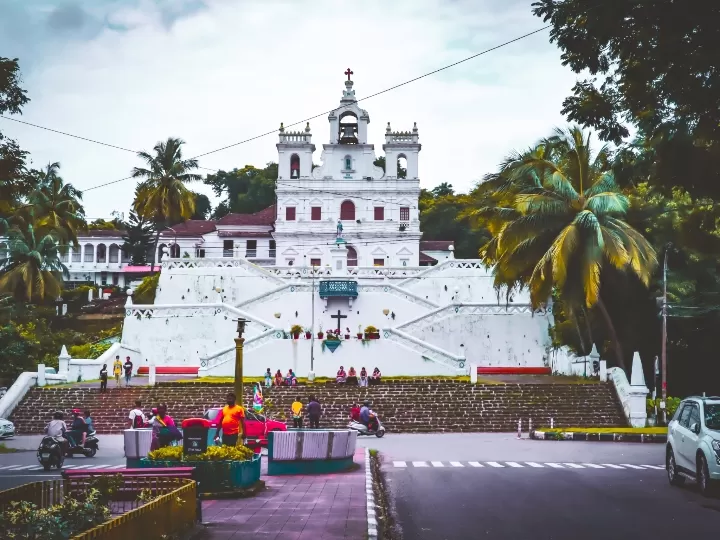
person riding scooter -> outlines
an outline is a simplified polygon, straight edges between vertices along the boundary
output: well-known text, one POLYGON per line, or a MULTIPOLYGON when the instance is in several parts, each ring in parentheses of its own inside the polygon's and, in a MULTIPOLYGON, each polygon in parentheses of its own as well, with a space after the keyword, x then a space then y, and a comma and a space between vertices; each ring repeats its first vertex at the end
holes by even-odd
POLYGON ((363 404, 363 406, 360 410, 360 422, 366 426, 369 430, 373 431, 377 428, 377 424, 374 413, 370 409, 370 403, 367 399, 363 404))
POLYGON ((64 421, 64 414, 60 411, 56 411, 53 415, 53 419, 48 424, 45 429, 45 431, 48 436, 56 438, 61 447, 63 453, 67 451, 68 442, 66 437, 67 435, 67 427, 64 421))
POLYGON ((82 416, 82 411, 79 409, 72 409, 73 419, 70 429, 67 433, 67 437, 71 447, 80 446, 84 446, 86 439, 88 428, 86 423, 82 416))

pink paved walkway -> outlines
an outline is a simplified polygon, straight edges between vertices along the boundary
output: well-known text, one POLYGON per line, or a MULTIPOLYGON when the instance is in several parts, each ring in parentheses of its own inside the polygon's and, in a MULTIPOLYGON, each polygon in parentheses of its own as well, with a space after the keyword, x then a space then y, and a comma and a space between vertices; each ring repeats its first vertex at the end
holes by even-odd
POLYGON ((355 456, 355 463, 361 467, 357 470, 349 473, 327 475, 263 476, 267 489, 253 498, 234 500, 215 500, 203 502, 203 521, 209 524, 202 539, 225 540, 256 539, 260 540, 331 539, 365 539, 367 532, 366 501, 363 450, 359 449, 355 456))

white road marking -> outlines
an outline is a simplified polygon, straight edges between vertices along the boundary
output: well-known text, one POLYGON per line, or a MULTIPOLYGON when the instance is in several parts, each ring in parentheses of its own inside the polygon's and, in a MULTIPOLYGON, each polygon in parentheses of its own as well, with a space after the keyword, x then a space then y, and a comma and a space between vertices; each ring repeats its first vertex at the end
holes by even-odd
POLYGON ((615 469, 624 469, 624 467, 618 465, 612 464, 602 464, 603 466, 615 469))
POLYGON ((506 462, 506 464, 513 468, 523 468, 523 466, 516 462, 506 462))
POLYGON ((665 470, 665 466, 647 465, 643 465, 643 467, 648 467, 646 468, 661 470, 665 470))
POLYGON ((456 461, 451 461, 450 464, 453 467, 463 467, 465 466, 461 463, 456 461))
POLYGON ((570 468, 581 469, 585 468, 582 465, 574 463, 565 463, 562 465, 564 465, 570 468))
POLYGON ((601 465, 596 464, 584 463, 583 465, 586 467, 598 469, 603 469, 606 468, 601 465))
POLYGON ((481 468, 485 467, 483 465, 476 461, 470 461, 468 462, 471 467, 481 468))
POLYGON ((99 469, 108 468, 111 466, 108 464, 105 464, 101 465, 94 465, 89 467, 89 469, 99 469))
POLYGON ((544 468, 544 466, 540 464, 533 462, 524 462, 531 467, 536 468, 544 468))
POLYGON ((628 464, 621 464, 622 466, 634 469, 639 469, 644 470, 644 467, 636 465, 628 464))
POLYGON ((426 462, 422 461, 414 461, 412 462, 414 467, 428 467, 428 465, 426 462))
POLYGON ((74 469, 77 470, 82 469, 86 469, 92 467, 92 465, 83 465, 79 466, 74 466, 74 469))
POLYGON ((126 468, 125 464, 120 464, 122 465, 117 465, 109 467, 107 468, 113 470, 122 469, 126 468))
POLYGON ((444 467, 444 464, 442 462, 438 461, 432 461, 431 463, 433 467, 440 467, 438 468, 444 467))
POLYGON ((552 468, 563 469, 565 468, 560 464, 556 463, 546 463, 544 464, 552 468))
POLYGON ((9 469, 11 469, 17 466, 18 465, 8 465, 0 467, 0 470, 9 469))
POLYGON ((501 464, 497 462, 487 462, 488 465, 495 468, 504 468, 504 465, 501 464))
POLYGON ((397 468, 405 468, 407 465, 405 461, 393 461, 393 466, 397 468))
POLYGON ((11 469, 16 471, 29 469, 35 467, 35 465, 27 465, 25 466, 16 467, 13 469, 11 469))

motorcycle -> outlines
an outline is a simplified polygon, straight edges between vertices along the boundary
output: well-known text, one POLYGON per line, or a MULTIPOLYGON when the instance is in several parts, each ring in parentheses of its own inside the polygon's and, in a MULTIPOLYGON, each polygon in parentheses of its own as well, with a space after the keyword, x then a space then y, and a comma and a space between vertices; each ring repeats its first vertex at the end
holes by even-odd
POLYGON ((66 452, 66 457, 72 457, 81 454, 87 457, 94 457, 99 447, 99 442, 96 436, 96 432, 94 431, 87 435, 84 445, 69 446, 66 452))
POLYGON ((58 437, 44 436, 37 451, 37 457, 39 462, 43 467, 47 471, 54 467, 61 469, 64 462, 64 455, 62 449, 63 442, 58 437))
POLYGON ((365 435, 370 436, 374 435, 379 438, 383 437, 385 433, 385 429, 378 417, 375 413, 371 412, 369 426, 353 420, 349 423, 348 428, 356 431, 359 437, 365 435))

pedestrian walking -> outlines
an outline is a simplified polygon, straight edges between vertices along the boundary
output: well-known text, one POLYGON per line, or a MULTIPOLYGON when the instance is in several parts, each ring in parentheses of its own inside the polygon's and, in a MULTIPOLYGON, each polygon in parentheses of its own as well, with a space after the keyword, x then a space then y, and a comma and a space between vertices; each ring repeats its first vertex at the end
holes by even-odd
POLYGON ((107 392, 108 372, 107 364, 103 364, 103 366, 101 370, 100 371, 100 392, 102 393, 107 392))
POLYGON ((115 362, 114 360, 113 367, 113 374, 115 378, 116 382, 116 386, 119 387, 120 385, 120 379, 122 371, 122 363, 121 363, 119 355, 116 355, 115 362))
POLYGON ((303 427, 303 417, 302 415, 303 405, 298 396, 291 406, 292 415, 293 419, 293 427, 300 429, 303 427))
POLYGON ((128 417, 129 425, 129 429, 138 429, 144 427, 145 423, 145 417, 142 408, 142 404, 140 400, 136 400, 134 404, 134 408, 130 412, 128 417))
POLYGON ((319 423, 322 412, 321 405, 314 396, 310 396, 309 402, 307 408, 308 415, 309 419, 310 429, 319 429, 319 423))
POLYGON ((130 356, 127 356, 125 362, 123 366, 125 377, 126 386, 130 386, 130 381, 132 376, 133 364, 130 359, 130 356))
POLYGON ((246 434, 245 425, 245 411, 243 407, 236 404, 236 395, 233 393, 228 393, 226 397, 227 404, 222 408, 216 420, 218 426, 215 435, 215 441, 220 440, 219 433, 222 428, 222 445, 233 446, 237 446, 238 441, 242 441, 242 437, 246 434))

